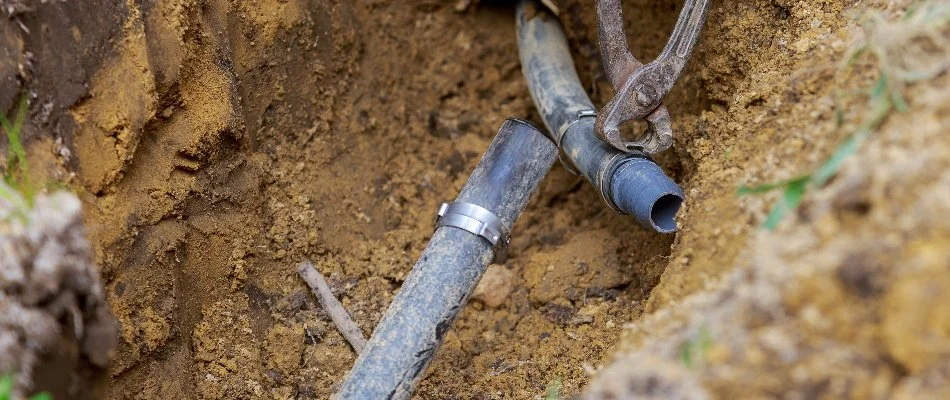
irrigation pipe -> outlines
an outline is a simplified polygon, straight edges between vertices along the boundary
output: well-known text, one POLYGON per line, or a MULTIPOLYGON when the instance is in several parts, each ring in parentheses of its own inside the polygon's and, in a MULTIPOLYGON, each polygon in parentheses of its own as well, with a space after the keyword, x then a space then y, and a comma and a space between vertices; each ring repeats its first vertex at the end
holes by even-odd
POLYGON ((560 152, 561 161, 570 169, 586 177, 598 190, 607 204, 618 212, 633 215, 642 226, 667 234, 676 230, 675 215, 683 201, 683 193, 644 152, 624 153, 601 141, 594 132, 595 109, 580 83, 560 24, 551 12, 536 1, 521 0, 518 5, 517 17, 518 42, 523 71, 535 103, 551 135, 546 136, 531 124, 512 118, 505 122, 455 201, 440 208, 437 230, 336 394, 336 399, 404 399, 410 397, 460 309, 465 303, 488 266, 507 244, 512 226, 560 152))
POLYGON ((335 398, 340 399, 404 399, 410 397, 456 316, 471 294, 485 270, 499 252, 504 251, 510 229, 520 214, 557 157, 557 150, 551 139, 529 123, 509 118, 503 125, 455 201, 440 208, 439 226, 354 365, 345 378, 335 398))
POLYGON ((557 18, 538 1, 520 0, 517 7, 517 26, 518 44, 522 67, 534 102, 546 125, 560 147, 562 163, 569 169, 584 176, 596 188, 607 205, 620 213, 633 215, 642 226, 664 233, 670 233, 676 230, 675 216, 683 201, 683 192, 647 154, 641 152, 627 153, 619 151, 597 137, 594 128, 596 118, 595 109, 579 80, 564 33, 557 18))

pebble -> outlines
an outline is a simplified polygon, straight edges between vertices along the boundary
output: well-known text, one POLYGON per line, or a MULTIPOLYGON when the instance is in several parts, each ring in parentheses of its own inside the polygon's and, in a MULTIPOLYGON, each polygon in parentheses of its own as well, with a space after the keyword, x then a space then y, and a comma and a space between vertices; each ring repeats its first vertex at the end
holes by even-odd
POLYGON ((514 274, 502 265, 491 265, 486 271, 475 290, 474 297, 483 302, 489 307, 495 308, 503 304, 512 291, 514 274))

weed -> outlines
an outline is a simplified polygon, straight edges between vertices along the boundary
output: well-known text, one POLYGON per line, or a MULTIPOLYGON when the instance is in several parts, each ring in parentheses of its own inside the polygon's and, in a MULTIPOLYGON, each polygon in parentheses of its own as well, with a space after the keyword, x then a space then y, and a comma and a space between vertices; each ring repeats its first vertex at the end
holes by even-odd
POLYGON ((0 180, 0 198, 8 203, 12 206, 9 214, 3 217, 6 218, 18 218, 24 221, 27 219, 27 214, 30 208, 30 205, 20 192, 9 186, 4 182, 0 180))
MULTIPOLYGON (((774 205, 763 226, 769 230, 774 230, 785 215, 799 206, 808 190, 822 187, 837 174, 846 159, 857 151, 863 143, 884 121, 893 111, 904 112, 910 108, 901 91, 905 84, 934 77, 950 68, 950 63, 942 59, 922 61, 930 51, 926 45, 910 46, 910 43, 921 39, 939 43, 941 33, 950 19, 950 6, 937 1, 929 1, 908 12, 903 20, 896 23, 886 23, 879 14, 870 14, 865 25, 865 41, 856 47, 846 59, 844 65, 848 67, 853 66, 866 54, 875 55, 878 72, 878 78, 868 94, 868 101, 863 121, 853 133, 814 171, 789 180, 750 187, 744 185, 739 188, 738 195, 760 194, 780 189, 783 193, 778 203, 774 205)), ((838 107, 836 114, 836 124, 840 127, 843 123, 843 114, 838 107)))
POLYGON ((680 350, 680 361, 688 368, 692 368, 698 363, 703 362, 706 358, 706 356, 713 343, 711 335, 709 331, 706 327, 701 327, 698 337, 684 342, 680 350))
MULTIPOLYGON (((28 107, 28 97, 24 93, 19 104, 18 109, 12 124, 4 114, 0 113, 0 126, 5 131, 8 142, 7 164, 3 179, 7 186, 21 193, 27 204, 31 205, 36 190, 30 177, 26 153, 21 141, 20 133, 26 118, 28 107)), ((9 200, 9 196, 5 188, 0 190, 0 196, 9 200)))
POLYGON ((562 389, 562 382, 558 379, 554 379, 549 382, 546 389, 546 393, 545 400, 557 400, 561 399, 560 392, 562 389))
POLYGON ((763 225, 767 230, 774 230, 785 216, 791 211, 797 208, 803 200, 807 190, 821 187, 837 174, 846 159, 857 151, 861 145, 892 111, 895 107, 894 97, 888 94, 886 76, 882 74, 879 78, 878 82, 872 90, 869 102, 870 114, 854 133, 853 133, 813 172, 788 180, 749 187, 742 185, 738 190, 738 195, 760 194, 780 189, 783 193, 778 203, 774 205, 763 225))
MULTIPOLYGON (((0 400, 11 400, 13 396, 14 379, 13 376, 8 374, 0 378, 0 400)), ((43 393, 36 394, 30 397, 28 400, 52 400, 52 396, 45 392, 41 392, 43 393)))

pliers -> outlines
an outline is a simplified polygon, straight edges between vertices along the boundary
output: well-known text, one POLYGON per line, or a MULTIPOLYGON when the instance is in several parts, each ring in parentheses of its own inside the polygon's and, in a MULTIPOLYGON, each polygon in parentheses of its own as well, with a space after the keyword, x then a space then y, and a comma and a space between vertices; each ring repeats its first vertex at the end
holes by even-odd
POLYGON ((621 12, 620 0, 597 0, 597 9, 601 55, 607 76, 615 90, 615 96, 598 114, 595 127, 598 137, 619 150, 629 152, 640 150, 649 154, 658 153, 672 146, 672 125, 668 109, 662 103, 683 70, 700 35, 708 10, 710 0, 686 0, 681 11, 675 27, 662 53, 653 61, 645 65, 639 62, 628 49, 621 12), (619 126, 623 123, 635 119, 645 119, 649 125, 648 131, 640 138, 633 141, 624 141, 619 132, 619 126))

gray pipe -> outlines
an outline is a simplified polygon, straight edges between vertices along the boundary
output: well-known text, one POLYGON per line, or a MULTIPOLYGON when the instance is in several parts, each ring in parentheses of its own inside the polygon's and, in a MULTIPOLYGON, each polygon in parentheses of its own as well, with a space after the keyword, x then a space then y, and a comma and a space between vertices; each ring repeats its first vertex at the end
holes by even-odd
POLYGON ((607 204, 616 211, 633 215, 642 226, 664 233, 676 231, 675 216, 683 201, 683 191, 643 152, 623 153, 597 138, 594 129, 595 118, 589 114, 585 117, 582 112, 596 110, 581 84, 574 66, 565 36, 558 20, 546 7, 534 0, 523 0, 518 2, 517 23, 519 51, 523 70, 534 102, 546 126, 560 143, 561 159, 566 167, 583 175, 596 187, 607 204))
MULTIPOLYGON (((339 399, 404 399, 410 396, 458 312, 465 303, 487 267, 493 260, 493 248, 486 240, 461 229, 447 226, 438 228, 353 367, 348 373, 335 397, 339 399)), ((506 227, 511 227, 554 162, 557 150, 552 141, 530 123, 510 118, 503 125, 455 201, 476 204, 494 213, 506 227)))

